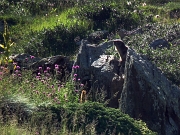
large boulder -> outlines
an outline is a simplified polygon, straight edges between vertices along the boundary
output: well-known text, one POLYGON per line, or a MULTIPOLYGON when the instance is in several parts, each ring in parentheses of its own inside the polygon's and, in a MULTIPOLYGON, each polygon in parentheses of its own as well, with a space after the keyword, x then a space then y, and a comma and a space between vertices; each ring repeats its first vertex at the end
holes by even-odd
POLYGON ((74 64, 74 67, 78 65, 80 69, 73 69, 73 71, 72 75, 77 73, 77 78, 80 78, 82 83, 86 85, 85 89, 89 92, 92 92, 92 97, 91 97, 93 101, 96 101, 98 93, 100 94, 102 100, 103 96, 107 101, 109 106, 112 107, 117 108, 118 106, 118 101, 123 85, 124 81, 123 77, 119 75, 119 61, 116 59, 111 55, 105 55, 105 51, 114 44, 113 43, 112 41, 108 42, 105 42, 98 45, 94 44, 90 44, 87 40, 82 40, 80 49, 74 64))
POLYGON ((124 84, 120 99, 120 110, 125 113, 136 119, 140 119, 146 122, 150 129, 157 132, 161 135, 180 135, 180 89, 176 86, 171 83, 157 67, 150 62, 144 57, 142 57, 134 51, 132 49, 128 49, 126 60, 125 71, 125 77, 124 84))

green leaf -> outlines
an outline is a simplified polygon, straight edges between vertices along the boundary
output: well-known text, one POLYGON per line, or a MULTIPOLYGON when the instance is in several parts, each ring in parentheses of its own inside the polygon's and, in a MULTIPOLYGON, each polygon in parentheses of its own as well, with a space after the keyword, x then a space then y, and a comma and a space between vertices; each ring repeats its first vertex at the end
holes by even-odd
POLYGON ((0 47, 4 49, 5 48, 4 45, 0 44, 0 47))

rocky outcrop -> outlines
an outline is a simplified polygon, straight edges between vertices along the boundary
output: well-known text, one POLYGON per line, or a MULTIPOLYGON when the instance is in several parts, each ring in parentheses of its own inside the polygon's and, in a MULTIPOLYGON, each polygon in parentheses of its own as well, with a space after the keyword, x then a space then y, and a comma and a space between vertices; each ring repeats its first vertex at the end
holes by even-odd
POLYGON ((18 55, 13 55, 9 57, 13 60, 13 61, 17 63, 18 67, 19 65, 21 69, 29 69, 33 71, 33 73, 34 73, 38 74, 39 70, 43 70, 43 71, 47 70, 48 67, 50 72, 51 73, 54 75, 56 74, 57 79, 60 80, 64 80, 65 78, 63 77, 70 75, 72 68, 73 63, 69 60, 69 58, 64 56, 58 55, 50 57, 44 58, 39 58, 32 56, 28 54, 16 54, 18 55))
POLYGON ((132 117, 136 119, 140 119, 146 122, 149 128, 154 131, 161 135, 176 135, 180 134, 180 89, 176 86, 171 83, 157 67, 150 62, 148 60, 145 56, 140 55, 130 48, 128 48, 126 56, 125 65, 125 71, 121 72, 120 67, 120 62, 110 55, 104 55, 105 50, 112 46, 114 44, 111 42, 121 42, 121 40, 114 40, 97 45, 95 44, 90 44, 87 40, 82 40, 80 49, 75 62, 74 66, 78 65, 80 69, 73 69, 73 73, 77 73, 77 75, 86 86, 85 90, 93 91, 91 98, 96 102, 96 96, 98 92, 102 94, 103 92, 106 93, 105 100, 108 101, 110 107, 117 108, 118 104, 121 111, 128 114, 132 117), (125 78, 122 78, 124 74, 125 78))
POLYGON ((82 83, 86 85, 85 90, 92 93, 92 100, 95 101, 99 97, 95 97, 99 94, 100 94, 101 100, 104 97, 110 107, 118 108, 118 101, 122 88, 124 81, 123 77, 119 75, 119 61, 116 59, 111 55, 106 55, 104 54, 107 48, 111 47, 114 43, 112 41, 103 43, 98 45, 94 44, 90 44, 88 41, 84 40, 81 41, 81 46, 76 60, 74 64, 74 66, 78 65, 80 69, 73 69, 73 74, 76 73, 78 78, 80 78, 82 83))
POLYGON ((161 135, 180 135, 180 89, 176 86, 172 85, 172 84, 163 74, 156 66, 149 62, 146 58, 142 57, 135 52, 131 49, 128 49, 125 68, 125 77, 124 84, 120 99, 120 110, 125 113, 129 114, 131 117, 145 121, 150 129, 157 132, 161 135))
POLYGON ((10 56, 9 58, 13 60, 13 62, 14 62, 23 69, 28 69, 31 67, 29 66, 36 62, 40 60, 41 59, 28 54, 23 53, 21 54, 15 54, 10 56))

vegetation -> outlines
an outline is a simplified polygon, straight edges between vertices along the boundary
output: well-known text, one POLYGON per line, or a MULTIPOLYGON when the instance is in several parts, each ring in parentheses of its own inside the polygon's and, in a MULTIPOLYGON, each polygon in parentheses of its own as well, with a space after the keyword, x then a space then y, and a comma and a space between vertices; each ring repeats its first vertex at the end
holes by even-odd
MULTIPOLYGON (((0 0, 0 21, 7 22, 0 30, 0 57, 2 62, 0 69, 0 106, 2 110, 0 128, 3 134, 79 134, 122 134, 126 135, 131 134, 135 135, 144 134, 156 134, 147 128, 146 124, 140 120, 135 120, 115 109, 106 107, 105 104, 88 101, 80 104, 79 99, 83 86, 80 82, 81 78, 75 78, 80 81, 76 82, 70 77, 63 82, 57 81, 57 73, 53 77, 50 73, 48 68, 42 71, 40 66, 38 74, 32 74, 32 70, 22 70, 17 63, 13 63, 13 72, 10 76, 7 64, 10 54, 27 53, 32 55, 32 59, 35 57, 46 57, 59 54, 73 56, 79 47, 76 43, 82 39, 87 37, 89 33, 100 29, 107 30, 116 37, 116 30, 121 29, 132 30, 140 26, 151 25, 152 29, 146 31, 142 34, 137 34, 125 37, 123 41, 142 55, 146 55, 150 61, 157 65, 169 79, 175 84, 180 86, 180 72, 179 68, 180 64, 179 54, 180 46, 179 38, 180 34, 180 16, 180 3, 175 0, 168 1, 166 0, 140 0, 136 1, 116 0, 81 0, 77 1, 71 0, 67 1, 63 0, 55 0, 50 2, 47 0, 0 0), (154 50, 149 48, 149 44, 154 40, 160 38, 166 38, 171 45, 169 49, 158 49, 154 50), (12 43, 17 43, 13 47, 12 43)), ((54 68, 57 69, 58 65, 54 68)), ((74 77, 78 76, 74 74, 74 77)))

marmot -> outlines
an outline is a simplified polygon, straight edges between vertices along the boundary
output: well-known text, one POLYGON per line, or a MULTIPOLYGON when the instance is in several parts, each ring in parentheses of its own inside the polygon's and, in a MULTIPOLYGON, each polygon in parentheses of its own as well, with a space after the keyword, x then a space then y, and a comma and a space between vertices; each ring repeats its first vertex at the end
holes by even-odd
POLYGON ((123 41, 119 39, 114 39, 116 40, 111 40, 114 42, 114 46, 115 45, 118 52, 122 60, 122 61, 126 61, 126 56, 128 48, 123 42, 123 41))
POLYGON ((123 43, 124 42, 120 39, 114 39, 116 40, 112 40, 114 44, 115 45, 118 52, 121 58, 120 65, 120 72, 123 73, 124 73, 125 64, 128 47, 123 43))

